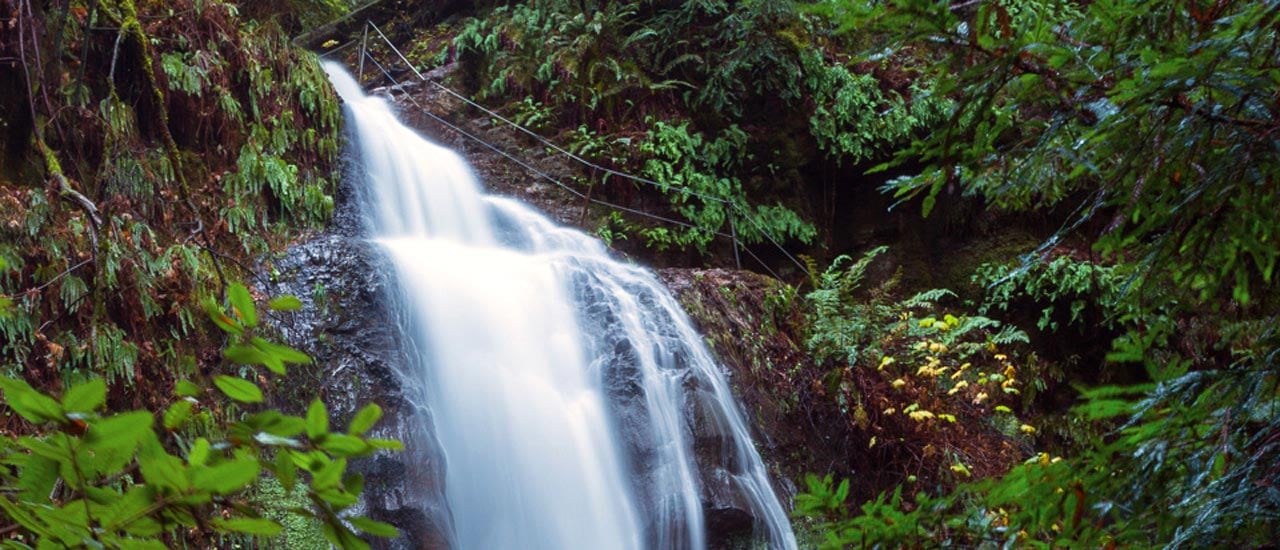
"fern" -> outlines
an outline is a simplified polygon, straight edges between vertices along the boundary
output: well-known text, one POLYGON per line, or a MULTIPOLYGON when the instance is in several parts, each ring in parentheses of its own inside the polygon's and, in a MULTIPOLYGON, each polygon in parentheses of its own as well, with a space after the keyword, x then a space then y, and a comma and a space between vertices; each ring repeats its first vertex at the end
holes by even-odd
POLYGON ((903 302, 901 306, 905 309, 931 309, 936 307, 937 302, 947 298, 955 298, 956 294, 950 290, 944 289, 930 289, 916 294, 903 302))
POLYGON ((883 330, 884 325, 892 316, 877 312, 884 312, 883 303, 858 304, 853 298, 853 294, 861 287, 866 271, 876 258, 886 252, 887 248, 882 246, 868 251, 856 261, 845 255, 837 257, 830 266, 814 279, 814 290, 805 295, 808 323, 806 346, 820 361, 837 355, 850 366, 856 364, 863 351, 874 345, 876 333, 883 330))
POLYGON ((884 156, 892 152, 892 147, 908 141, 912 135, 940 122, 950 109, 950 102, 933 94, 918 84, 912 84, 911 95, 914 99, 909 102, 895 93, 882 91, 880 80, 869 74, 855 74, 843 65, 832 65, 825 61, 819 50, 807 50, 800 56, 806 92, 814 98, 815 107, 809 119, 811 133, 823 150, 831 157, 856 163, 884 156))
POLYGON ((1049 262, 1033 261, 1019 265, 997 264, 983 264, 975 272, 971 280, 985 289, 985 298, 978 311, 984 314, 992 310, 1008 311, 1017 300, 1026 299, 1040 306, 1041 314, 1036 325, 1042 330, 1056 331, 1062 327, 1055 317, 1059 311, 1066 310, 1069 325, 1083 323, 1085 310, 1093 308, 1100 309, 1100 321, 1109 327, 1133 312, 1123 299, 1126 288, 1134 281, 1125 269, 1078 261, 1063 255, 1049 262))
POLYGON ((691 229, 659 234, 668 237, 664 244, 692 245, 702 251, 716 234, 726 230, 732 216, 744 215, 745 219, 738 220, 736 226, 739 238, 750 245, 770 239, 777 241, 793 238, 808 243, 816 234, 816 228, 791 210, 779 205, 754 207, 748 203, 741 181, 730 175, 740 167, 746 156, 747 135, 740 128, 732 125, 713 139, 689 130, 689 123, 671 124, 661 121, 652 121, 653 127, 639 146, 639 152, 646 156, 642 175, 663 184, 660 189, 675 210, 696 226, 691 229))

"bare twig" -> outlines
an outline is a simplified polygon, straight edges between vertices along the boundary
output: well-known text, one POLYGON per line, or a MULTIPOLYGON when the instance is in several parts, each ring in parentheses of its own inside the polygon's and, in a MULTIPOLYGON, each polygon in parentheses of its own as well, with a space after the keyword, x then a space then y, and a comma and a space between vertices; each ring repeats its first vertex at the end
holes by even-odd
MULTIPOLYGON (((93 230, 90 235, 94 245, 93 253, 96 259, 97 247, 97 232, 102 222, 98 209, 92 201, 74 189, 62 171, 55 154, 46 145, 38 120, 30 67, 27 62, 26 43, 31 13, 29 2, 24 1, 21 7, 25 7, 27 15, 18 17, 19 27, 19 42, 20 58, 26 83, 28 104, 35 134, 36 145, 44 163, 46 171, 58 184, 59 196, 74 203, 89 217, 93 230)), ((39 63, 39 48, 35 41, 34 30, 30 30, 37 63, 39 63)))

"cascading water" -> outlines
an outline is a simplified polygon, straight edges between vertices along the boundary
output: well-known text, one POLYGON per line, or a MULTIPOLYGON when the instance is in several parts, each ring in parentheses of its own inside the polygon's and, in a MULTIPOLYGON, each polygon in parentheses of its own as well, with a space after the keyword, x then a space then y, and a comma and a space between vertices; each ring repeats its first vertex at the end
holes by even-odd
POLYGON ((467 549, 566 549, 705 548, 707 541, 703 509, 704 485, 693 443, 694 434, 715 434, 719 477, 767 531, 771 548, 795 548, 794 536, 721 372, 678 304, 648 271, 612 260, 600 242, 576 231, 560 227, 516 201, 483 195, 466 165, 453 152, 428 142, 399 122, 384 99, 366 96, 339 65, 325 66, 350 111, 368 185, 365 211, 370 233, 395 263, 418 348, 423 350, 421 378, 445 460, 445 490, 457 547, 467 549))

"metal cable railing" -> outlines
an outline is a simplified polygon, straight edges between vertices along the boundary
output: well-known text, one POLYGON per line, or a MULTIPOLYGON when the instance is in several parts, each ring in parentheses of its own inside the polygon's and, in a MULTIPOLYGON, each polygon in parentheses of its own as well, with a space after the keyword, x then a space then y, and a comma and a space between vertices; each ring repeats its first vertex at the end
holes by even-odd
MULTIPOLYGON (((741 217, 803 272, 809 274, 807 266, 788 251, 762 226, 737 204, 731 201, 601 166, 577 155, 531 130, 428 78, 420 72, 373 22, 368 21, 361 43, 359 61, 361 74, 366 61, 372 63, 393 86, 403 87, 403 83, 394 77, 389 69, 375 58, 367 49, 368 29, 373 29, 379 38, 420 81, 430 84, 446 94, 520 131, 546 147, 588 168, 607 174, 658 188, 668 192, 677 192, 711 202, 722 204, 729 210, 730 234, 712 230, 711 235, 732 240, 735 260, 740 269, 739 250, 744 251, 774 277, 781 279, 760 257, 737 238, 736 218, 741 217)), ((647 212, 591 197, 497 146, 467 131, 430 111, 409 93, 405 93, 410 102, 427 116, 453 131, 504 157, 533 174, 590 203, 666 223, 688 228, 706 230, 691 223, 647 212)), ((353 40, 339 49, 352 45, 353 40)))

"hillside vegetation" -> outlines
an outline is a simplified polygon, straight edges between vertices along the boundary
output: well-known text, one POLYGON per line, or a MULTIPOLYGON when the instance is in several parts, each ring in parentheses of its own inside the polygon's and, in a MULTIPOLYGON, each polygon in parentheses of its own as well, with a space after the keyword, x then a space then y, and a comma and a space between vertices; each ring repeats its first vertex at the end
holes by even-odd
MULTIPOLYGON (((435 25, 419 25, 432 2, 384 1, 401 12, 378 23, 417 69, 573 154, 557 174, 584 196, 633 211, 568 202, 581 224, 621 253, 658 266, 742 267, 775 277, 665 271, 664 278, 699 292, 681 298, 700 323, 727 363, 747 366, 734 382, 774 449, 775 468, 798 486, 794 521, 805 545, 824 547, 1265 547, 1280 539, 1280 296, 1276 295, 1280 182, 1280 3, 1270 1, 989 1, 559 0, 450 2, 435 25)), ((272 277, 272 254, 329 223, 337 190, 342 112, 314 54, 294 46, 288 37, 350 12, 343 0, 0 1, 0 238, 0 384, 4 391, 0 546, 207 547, 246 544, 367 546, 356 534, 396 535, 394 527, 366 519, 340 520, 364 487, 346 461, 397 444, 365 437, 381 410, 367 407, 339 433, 296 372, 322 368, 274 340, 258 311, 298 307, 296 299, 263 296, 239 282, 272 277)), ((384 42, 370 39, 366 85, 386 86, 417 78, 384 42)), ((322 47, 356 67, 359 38, 347 26, 322 47)), ((496 132, 504 123, 461 103, 446 119, 496 132)), ((564 157, 541 141, 509 138, 527 157, 564 157)))

